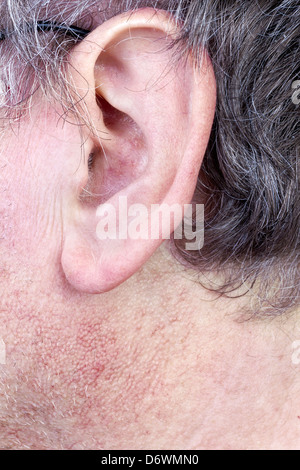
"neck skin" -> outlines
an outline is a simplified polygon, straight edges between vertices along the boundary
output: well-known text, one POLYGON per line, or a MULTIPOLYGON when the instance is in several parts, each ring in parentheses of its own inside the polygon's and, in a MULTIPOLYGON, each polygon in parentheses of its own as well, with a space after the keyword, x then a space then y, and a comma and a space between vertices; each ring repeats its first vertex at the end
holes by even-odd
POLYGON ((2 286, 5 297, 1 311, 1 331, 7 345, 7 364, 1 367, 1 439, 1 448, 66 449, 267 449, 299 447, 299 412, 297 397, 299 386, 299 366, 292 363, 292 342, 297 339, 296 316, 283 319, 240 321, 240 312, 248 300, 215 300, 196 283, 194 277, 175 264, 163 248, 151 260, 143 270, 112 293, 89 297, 65 291, 50 297, 34 272, 20 273, 15 281, 19 286, 15 292, 12 273, 6 272, 2 286), (38 293, 39 302, 32 305, 38 293))
MULTIPOLYGON (((80 294, 67 283, 60 264, 62 224, 61 215, 65 206, 69 208, 68 186, 62 179, 73 158, 75 171, 80 158, 81 137, 73 138, 74 126, 59 128, 56 117, 44 119, 38 112, 38 120, 18 133, 11 132, 2 143, 1 167, 0 236, 1 277, 0 308, 0 336, 6 344, 6 364, 0 366, 0 447, 18 449, 271 449, 300 448, 298 397, 300 370, 292 343, 300 339, 297 311, 293 316, 241 321, 241 313, 253 302, 250 296, 239 299, 218 299, 201 288, 194 273, 188 272, 170 256, 166 246, 162 246, 143 268, 118 288, 101 295, 80 294)), ((75 172, 71 168, 67 182, 75 172)))

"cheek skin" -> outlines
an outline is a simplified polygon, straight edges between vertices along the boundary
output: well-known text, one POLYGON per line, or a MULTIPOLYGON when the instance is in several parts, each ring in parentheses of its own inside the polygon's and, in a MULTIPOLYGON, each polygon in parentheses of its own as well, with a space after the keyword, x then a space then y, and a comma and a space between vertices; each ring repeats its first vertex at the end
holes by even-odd
MULTIPOLYGON (((174 276, 168 284, 163 283, 163 274, 153 275, 152 264, 113 292, 101 295, 80 295, 65 286, 57 271, 50 287, 43 270, 33 270, 16 283, 15 274, 12 269, 1 285, 6 295, 1 297, 0 322, 0 334, 7 346, 7 365, 0 369, 0 421, 5 423, 10 436, 0 426, 0 442, 10 442, 15 448, 30 442, 30 448, 75 448, 104 449, 153 448, 172 449, 196 447, 201 440, 210 449, 221 443, 225 436, 233 446, 228 430, 247 439, 256 428, 262 410, 256 408, 258 392, 266 423, 279 410, 267 410, 272 399, 269 388, 264 382, 265 371, 274 366, 273 361, 278 353, 278 345, 270 355, 262 352, 258 325, 249 337, 239 338, 239 330, 245 326, 216 316, 218 311, 210 311, 210 301, 201 309, 188 290, 182 290, 181 280, 174 276), (201 424, 211 424, 212 416, 215 421, 212 435, 207 434, 201 424), (234 420, 238 417, 240 426, 237 430, 234 420), (138 298, 135 297, 137 281, 139 286, 138 298), (249 382, 249 375, 257 379, 249 382), (178 295, 173 299, 174 289, 178 295)), ((271 334, 263 341, 268 345, 272 343, 271 334)), ((160 269, 162 260, 158 255, 157 262, 160 269)), ((268 381, 280 375, 274 372, 268 381)), ((284 362, 284 370, 289 371, 288 363, 284 362)), ((169 266, 165 263, 166 271, 169 277, 169 266)), ((278 393, 274 383, 273 391, 278 393)))
POLYGON ((72 200, 68 193, 74 194, 74 187, 68 188, 62 184, 77 175, 78 187, 86 177, 79 166, 82 157, 80 145, 74 143, 71 166, 70 161, 70 140, 66 128, 60 132, 60 145, 55 145, 48 131, 34 139, 34 122, 22 131, 22 139, 28 142, 27 146, 21 147, 17 138, 11 139, 6 147, 7 153, 16 152, 6 177, 9 189, 7 199, 11 208, 9 213, 11 232, 6 232, 5 244, 0 247, 6 264, 8 297, 1 299, 0 334, 7 346, 7 375, 0 392, 1 410, 5 409, 7 399, 11 411, 10 426, 20 441, 35 441, 27 434, 30 428, 23 425, 29 415, 28 422, 45 421, 45 432, 49 432, 49 421, 54 420, 63 429, 68 419, 76 423, 77 428, 85 431, 101 423, 103 444, 109 445, 107 436, 122 437, 125 418, 130 424, 136 421, 150 396, 157 393, 163 381, 158 372, 158 363, 164 363, 163 357, 159 358, 159 347, 154 355, 154 341, 146 346, 147 330, 125 319, 119 313, 114 296, 80 296, 68 287, 60 268, 60 252, 63 229, 60 213, 64 210, 61 195, 62 191, 68 210, 72 210, 72 200), (16 416, 24 416, 19 421, 16 416))
MULTIPOLYGON (((22 423, 14 422, 12 426, 22 442, 34 442, 34 436, 26 434, 41 421, 41 431, 58 433, 63 429, 62 445, 68 448, 87 439, 89 448, 126 448, 128 442, 135 442, 138 447, 143 448, 143 442, 155 446, 155 441, 167 446, 176 438, 173 434, 171 439, 165 427, 174 409, 183 409, 182 394, 174 395, 174 389, 184 392, 184 369, 191 371, 192 365, 188 362, 182 367, 180 382, 177 376, 177 368, 189 355, 179 340, 175 345, 169 340, 182 331, 180 323, 174 318, 166 321, 157 315, 155 305, 137 308, 132 305, 127 292, 133 285, 123 286, 111 296, 107 294, 96 296, 81 296, 67 292, 59 296, 48 292, 41 285, 39 293, 30 287, 7 305, 7 314, 14 311, 14 318, 6 323, 5 341, 7 345, 7 387, 6 394, 9 398, 9 409, 12 416, 22 416, 22 423), (32 424, 31 428, 22 426, 24 420, 32 424), (127 305, 127 314, 122 313, 123 305, 127 305), (69 424, 72 423, 72 434, 68 435, 69 424), (89 435, 94 436, 95 442, 90 440, 89 435), (116 298, 122 298, 119 304, 116 298)), ((180 422, 176 423, 178 435, 182 435, 184 428, 180 422)), ((3 407, 3 388, 0 387, 0 411, 3 407)), ((185 337, 192 333, 185 327, 185 337)), ((37 443, 43 443, 39 434, 37 443)), ((45 441, 45 447, 49 446, 49 442, 45 441)), ((33 285, 38 285, 36 278, 33 285)))
POLYGON ((8 247, 20 251, 21 256, 31 257, 31 261, 39 256, 53 256, 52 250, 59 250, 62 236, 63 212, 72 212, 75 203, 74 198, 85 183, 87 178, 84 162, 89 149, 83 145, 78 129, 78 136, 74 138, 74 126, 67 124, 58 124, 56 113, 35 116, 34 109, 30 121, 22 122, 18 131, 9 133, 1 144, 3 151, 2 155, 3 169, 1 173, 1 186, 5 188, 4 197, 1 202, 9 223, 5 228, 2 219, 0 225, 8 247), (40 255, 36 253, 40 247, 40 255))

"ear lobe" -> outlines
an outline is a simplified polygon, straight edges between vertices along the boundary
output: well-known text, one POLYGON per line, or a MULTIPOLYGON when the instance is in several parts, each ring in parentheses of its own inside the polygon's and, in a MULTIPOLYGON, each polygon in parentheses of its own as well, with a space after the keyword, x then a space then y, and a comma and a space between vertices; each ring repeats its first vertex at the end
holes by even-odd
POLYGON ((168 14, 147 9, 113 18, 93 31, 72 53, 73 81, 82 97, 91 119, 99 131, 100 141, 91 138, 90 145, 97 149, 93 163, 81 169, 88 182, 84 192, 88 192, 91 196, 75 201, 76 210, 72 211, 72 216, 66 215, 62 263, 67 280, 78 290, 91 293, 103 292, 113 288, 135 273, 174 230, 183 214, 177 212, 177 220, 170 219, 167 227, 159 237, 151 237, 156 230, 151 214, 152 205, 178 206, 182 208, 192 200, 198 175, 209 137, 214 116, 216 89, 213 70, 207 57, 204 61, 202 70, 196 70, 191 58, 173 63, 173 55, 170 46, 176 32, 176 25, 168 14))

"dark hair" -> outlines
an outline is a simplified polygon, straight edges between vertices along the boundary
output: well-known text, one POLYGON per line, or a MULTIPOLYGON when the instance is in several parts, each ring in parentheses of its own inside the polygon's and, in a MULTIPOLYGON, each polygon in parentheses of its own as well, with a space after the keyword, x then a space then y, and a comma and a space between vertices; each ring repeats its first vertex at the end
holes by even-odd
POLYGON ((209 146, 199 178, 195 202, 205 202, 206 214, 205 245, 200 252, 187 253, 176 242, 183 258, 202 272, 221 272, 223 281, 219 286, 209 283, 209 287, 223 294, 231 292, 240 286, 247 290, 256 284, 257 308, 261 313, 279 313, 298 304, 300 293, 299 259, 300 253, 300 201, 299 197, 300 145, 300 108, 292 100, 292 84, 300 75, 300 3, 293 1, 249 1, 235 1, 189 2, 190 8, 186 19, 185 36, 190 46, 198 47, 202 40, 203 19, 210 31, 206 36, 206 46, 213 62, 217 81, 218 93, 216 116, 209 146))
MULTIPOLYGON (((200 60, 203 46, 208 50, 215 70, 218 89, 217 109, 210 141, 199 177, 194 202, 205 203, 206 218, 205 243, 202 251, 186 252, 182 241, 172 240, 172 252, 186 264, 208 277, 210 272, 221 274, 220 286, 207 281, 207 287, 221 294, 235 295, 234 291, 242 286, 247 290, 255 285, 258 302, 257 311, 268 313, 280 313, 300 303, 299 261, 300 233, 300 207, 299 200, 300 106, 292 101, 292 83, 300 77, 300 7, 299 2, 291 0, 262 1, 220 0, 136 0, 118 1, 74 0, 60 9, 60 0, 22 0, 3 1, 0 10, 3 31, 13 31, 9 41, 3 41, 2 52, 2 83, 18 83, 21 66, 23 78, 28 67, 34 72, 37 84, 44 87, 45 93, 54 93, 67 102, 70 96, 62 93, 64 83, 63 66, 61 76, 51 64, 59 57, 62 65, 73 40, 50 32, 52 39, 45 42, 45 35, 31 34, 30 39, 24 37, 24 25, 42 19, 47 3, 47 20, 86 27, 92 27, 91 15, 94 9, 101 7, 104 20, 119 12, 146 6, 169 10, 183 23, 181 36, 176 43, 182 53, 193 50, 195 58, 200 60), (46 69, 48 81, 49 87, 44 86, 46 69), (10 54, 10 67, 7 66, 7 54, 10 54)), ((5 98, 3 108, 11 109, 11 102, 17 103, 20 90, 12 97, 14 86, 2 91, 5 98)), ((22 100, 26 94, 23 89, 21 94, 22 100)))

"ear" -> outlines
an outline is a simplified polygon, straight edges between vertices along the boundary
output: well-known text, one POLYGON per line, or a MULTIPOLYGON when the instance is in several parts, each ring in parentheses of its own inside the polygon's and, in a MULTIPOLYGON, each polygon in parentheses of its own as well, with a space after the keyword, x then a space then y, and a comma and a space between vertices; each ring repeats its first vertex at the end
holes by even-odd
POLYGON ((82 99, 96 132, 88 137, 93 156, 89 162, 82 162, 80 170, 83 179, 80 187, 73 191, 76 195, 81 189, 81 197, 74 200, 75 208, 65 216, 62 264, 67 280, 78 290, 90 293, 98 293, 110 290, 138 271, 165 239, 169 237, 183 216, 182 210, 162 229, 157 227, 157 218, 153 217, 153 205, 178 205, 182 208, 192 200, 202 160, 208 143, 215 111, 216 89, 214 74, 209 59, 205 53, 201 70, 196 68, 191 57, 177 58, 170 46, 178 33, 177 25, 170 15, 165 12, 147 9, 116 17, 99 26, 71 52, 71 75, 78 94, 82 99))

